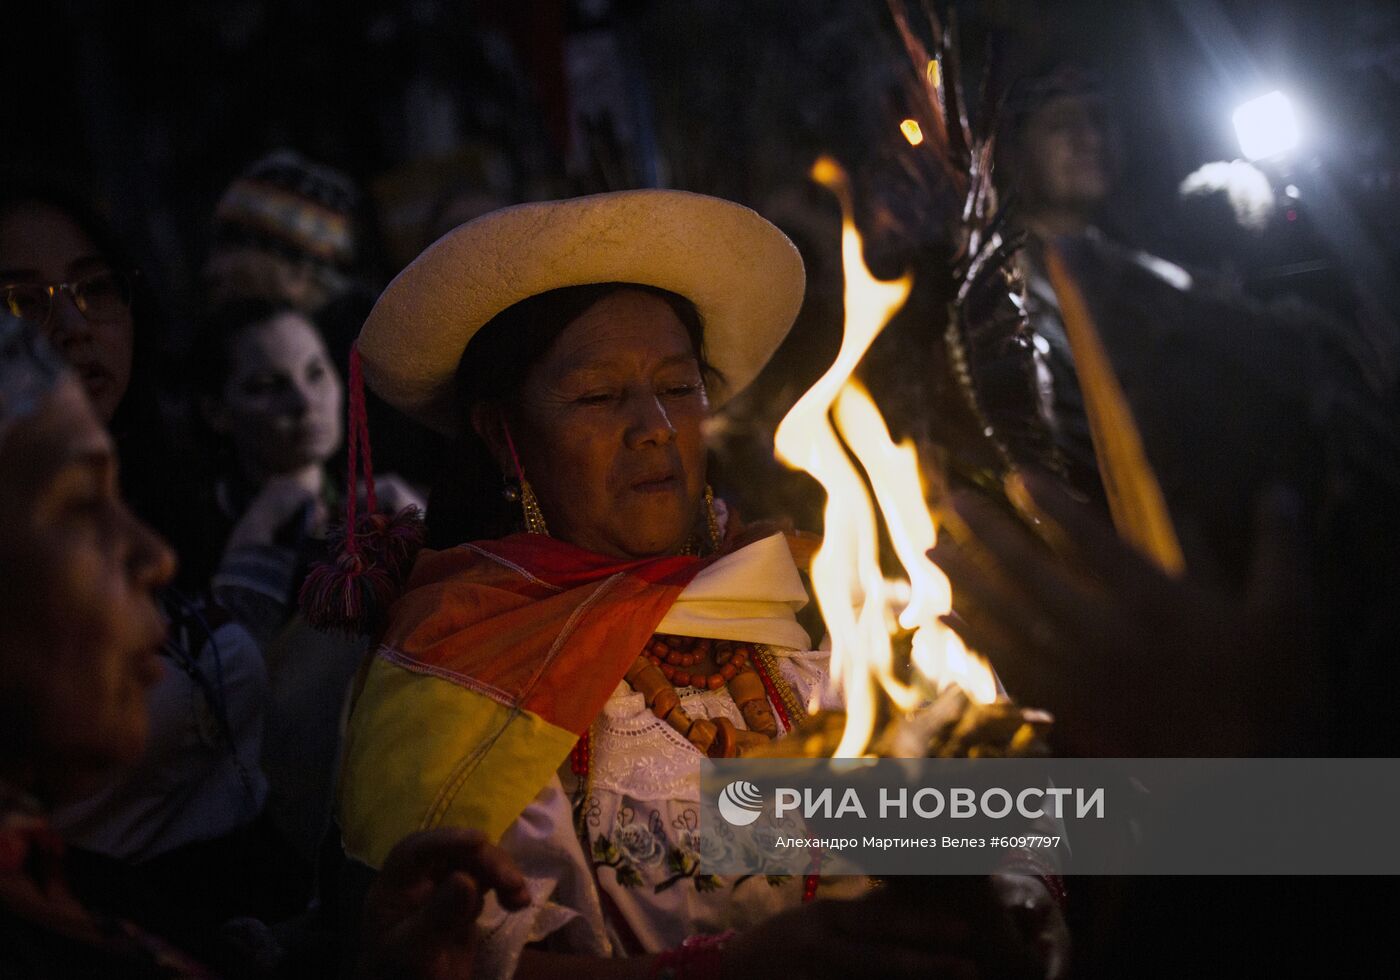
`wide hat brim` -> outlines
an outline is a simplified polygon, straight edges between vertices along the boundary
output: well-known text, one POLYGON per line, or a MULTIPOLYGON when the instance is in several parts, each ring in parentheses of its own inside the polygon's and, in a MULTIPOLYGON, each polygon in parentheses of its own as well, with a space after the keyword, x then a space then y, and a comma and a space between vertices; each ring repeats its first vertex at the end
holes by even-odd
POLYGON ((560 287, 607 282, 631 282, 670 290, 694 302, 704 322, 704 354, 724 379, 710 386, 710 401, 716 408, 752 383, 787 334, 801 306, 806 276, 798 250, 778 228, 747 207, 709 196, 670 190, 635 190, 521 205, 490 213, 454 229, 425 250, 389 284, 373 308, 357 340, 366 383, 386 402, 441 433, 455 434, 463 422, 454 379, 462 353, 476 333, 496 315, 523 299, 560 287))

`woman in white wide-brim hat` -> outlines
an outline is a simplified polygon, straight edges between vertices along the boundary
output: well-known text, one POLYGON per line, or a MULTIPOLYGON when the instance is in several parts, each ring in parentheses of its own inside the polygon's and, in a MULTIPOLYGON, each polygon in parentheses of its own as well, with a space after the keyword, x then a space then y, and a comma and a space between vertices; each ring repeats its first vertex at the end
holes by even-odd
POLYGON ((793 616, 807 598, 784 536, 740 533, 707 487, 703 426, 712 409, 752 382, 788 331, 804 297, 804 267, 792 243, 758 214, 731 202, 675 191, 633 191, 508 208, 458 227, 427 250, 385 290, 358 339, 364 377, 381 398, 458 440, 429 502, 429 541, 392 610, 351 715, 340 794, 340 818, 347 854, 373 867, 408 832, 442 824, 481 829, 521 863, 534 904, 512 915, 487 904, 479 975, 650 976, 669 966, 687 976, 724 966, 727 975, 925 975, 970 954, 931 931, 927 913, 875 901, 805 904, 856 882, 762 875, 723 880, 705 869, 716 840, 697 826, 699 761, 742 754, 792 728, 824 685, 826 662, 793 616))

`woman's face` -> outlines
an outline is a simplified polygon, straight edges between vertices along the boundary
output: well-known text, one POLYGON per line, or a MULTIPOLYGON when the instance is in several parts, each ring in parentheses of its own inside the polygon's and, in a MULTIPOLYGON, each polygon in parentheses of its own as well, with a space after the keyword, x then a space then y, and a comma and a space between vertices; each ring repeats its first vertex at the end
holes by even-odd
POLYGON ((265 322, 245 327, 232 342, 229 377, 208 411, 213 426, 231 439, 247 475, 256 482, 324 463, 340 445, 343 387, 317 330, 303 315, 286 311, 265 322))
POLYGON ((628 558, 675 552, 685 544, 697 522, 705 481, 705 448, 701 430, 708 413, 708 402, 695 352, 685 329, 665 300, 647 293, 623 290, 605 297, 571 323, 527 377, 513 434, 527 479, 534 489, 552 535, 595 552, 628 558))
MULTIPOLYGON (((25 283, 69 283, 117 272, 85 231, 63 211, 39 202, 22 203, 0 214, 0 287, 25 283)), ((79 310, 67 290, 55 293, 47 322, 41 325, 54 348, 73 366, 104 424, 111 421, 130 384, 133 347, 133 323, 129 309, 113 316, 88 318, 79 310)))
POLYGON ((0 444, 0 692, 0 756, 47 785, 141 758, 147 731, 146 690, 160 677, 159 649, 166 631, 153 594, 173 577, 174 557, 164 543, 129 511, 118 495, 114 445, 76 381, 60 381, 38 413, 15 424, 0 444))

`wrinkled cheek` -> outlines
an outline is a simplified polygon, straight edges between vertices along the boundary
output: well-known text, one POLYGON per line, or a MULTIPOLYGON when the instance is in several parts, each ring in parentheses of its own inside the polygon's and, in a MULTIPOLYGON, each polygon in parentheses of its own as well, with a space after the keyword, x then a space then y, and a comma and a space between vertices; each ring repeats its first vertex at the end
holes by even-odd
POLYGON ((698 424, 692 432, 678 434, 678 445, 687 476, 688 489, 694 491, 703 486, 706 480, 707 458, 707 445, 698 424))
POLYGON ((524 462, 526 476, 532 483, 543 482, 549 485, 551 496, 572 511, 594 513, 608 511, 613 505, 616 490, 625 484, 614 471, 617 454, 612 445, 581 436, 572 439, 564 437, 544 447, 544 465, 533 464, 535 473, 543 468, 542 480, 531 476, 532 463, 524 462))

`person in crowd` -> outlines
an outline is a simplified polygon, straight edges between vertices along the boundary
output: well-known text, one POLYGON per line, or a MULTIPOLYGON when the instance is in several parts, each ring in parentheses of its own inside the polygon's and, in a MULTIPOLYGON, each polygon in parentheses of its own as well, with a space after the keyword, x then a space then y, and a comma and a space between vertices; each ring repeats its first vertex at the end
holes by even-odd
MULTIPOLYGON (((151 930, 134 925, 121 907, 93 908, 67 880, 65 847, 48 820, 53 806, 88 791, 88 784, 140 759, 149 733, 146 694, 162 673, 160 650, 166 627, 157 594, 174 576, 174 553, 131 512, 118 494, 114 445, 80 381, 28 322, 0 313, 0 974, 27 977, 206 977, 209 970, 151 930)), ((494 888, 505 908, 528 902, 524 881, 506 857, 471 833, 441 831, 408 839, 389 856, 363 915, 358 962, 364 976, 470 977, 476 948, 475 919, 484 891, 494 888)))
POLYGON ((1095 78, 1083 70, 1066 64, 1046 74, 1021 80, 1014 86, 1005 123, 1006 138, 998 162, 1015 198, 1017 223, 1041 240, 1082 234, 1099 223, 1117 178, 1120 161, 1116 136, 1107 116, 1107 100, 1095 78))
POLYGON ((146 517, 153 518, 164 508, 160 482, 151 471, 157 469, 169 447, 166 428, 162 425, 159 381, 166 338, 165 320, 150 280, 140 274, 111 228, 90 203, 62 188, 22 183, 10 184, 0 196, 0 276, 6 311, 44 326, 54 347, 73 365, 123 455, 132 459, 123 473, 123 490, 146 517))
POLYGON ((305 540, 323 537, 330 516, 339 502, 340 487, 328 466, 342 445, 343 384, 316 324, 293 308, 264 300, 244 298, 217 306, 200 321, 192 353, 193 377, 191 410, 203 424, 201 446, 212 459, 209 495, 220 524, 206 524, 206 554, 189 556, 203 569, 217 566, 221 552, 235 548, 250 530, 284 542, 281 574, 269 582, 269 596, 285 606, 305 540), (259 529, 238 526, 254 501, 263 495, 285 497, 288 505, 267 514, 272 519, 282 518, 278 526, 259 529))
POLYGON ((751 382, 788 330, 803 298, 803 264, 789 241, 763 218, 733 203, 681 192, 637 191, 514 207, 471 221, 432 245, 388 287, 357 341, 366 380, 385 400, 457 440, 429 502, 429 542, 390 613, 352 709, 341 781, 339 817, 347 856, 373 870, 398 838, 419 827, 460 826, 483 831, 518 861, 529 885, 532 904, 513 916, 487 901, 482 976, 643 976, 718 968, 726 976, 918 976, 1017 966, 1040 974, 1063 962, 1056 907, 1039 878, 1017 878, 1026 907, 1046 911, 1044 932, 1010 930, 997 902, 939 913, 883 895, 842 902, 861 882, 815 876, 722 880, 705 871, 706 840, 696 829, 696 774, 702 757, 732 757, 768 743, 797 724, 826 681, 826 661, 794 618, 807 599, 785 538, 741 529, 707 487, 703 427, 712 409, 751 382), (977 961, 993 933, 998 965, 977 961))
MULTIPOLYGON (((75 849, 71 859, 78 871, 93 863, 89 878, 119 892, 129 889, 169 923, 180 922, 192 936, 233 913, 278 914, 297 910, 307 891, 287 886, 294 857, 262 818, 268 794, 267 780, 259 764, 268 702, 268 676, 258 638, 285 617, 285 597, 275 606, 244 580, 227 582, 214 602, 210 585, 214 564, 159 593, 169 626, 161 652, 169 667, 149 693, 150 736, 143 756, 90 785, 87 798, 66 800, 53 819, 75 849), (264 873, 231 875, 231 868, 264 873)), ((198 487, 187 466, 178 464, 159 411, 156 377, 163 338, 153 296, 95 211, 60 193, 15 188, 0 204, 0 294, 7 310, 37 324, 78 375, 100 419, 107 425, 122 460, 121 483, 138 510, 186 548, 206 531, 190 504, 198 487)), ((253 565, 273 548, 271 532, 299 502, 265 497, 250 506, 223 573, 253 565)))
MULTIPOLYGON (((363 641, 312 631, 295 612, 295 597, 311 563, 324 555, 328 523, 340 505, 344 486, 328 466, 342 446, 344 385, 316 325, 298 310, 257 298, 227 302, 204 319, 194 349, 199 412, 216 459, 205 500, 210 512, 204 552, 190 557, 203 568, 214 568, 215 593, 236 588, 258 593, 268 610, 281 612, 260 635, 270 675, 267 727, 261 759, 271 784, 271 811, 278 826, 307 860, 315 859, 330 815, 332 787, 346 694, 364 651, 363 641)), ((393 477, 380 477, 379 494, 385 508, 395 511, 417 500, 393 477)))
POLYGON ((1119 165, 1116 134, 1108 120, 1106 98, 1093 77, 1072 66, 1063 66, 1047 74, 1022 80, 1013 87, 998 153, 997 169, 1009 197, 1013 223, 1027 236, 1016 262, 1025 286, 1025 307, 1043 376, 1041 383, 1058 464, 1079 491, 1097 499, 1103 497, 1073 357, 1059 311, 1059 302, 1046 274, 1043 253, 1044 244, 1060 237, 1095 233, 1116 180, 1119 165))
POLYGON ((284 146, 254 161, 229 184, 214 206, 209 254, 202 271, 203 300, 206 310, 245 300, 260 300, 314 318, 335 362, 343 371, 348 348, 374 299, 375 278, 370 270, 375 252, 363 211, 361 190, 348 174, 284 146))
MULTIPOLYGON (((335 368, 344 375, 349 347, 374 302, 377 279, 374 260, 379 253, 360 187, 347 173, 284 146, 254 161, 229 184, 213 208, 210 252, 203 270, 203 300, 208 311, 255 301, 296 311, 314 321, 335 368)), ((373 398, 369 404, 371 426, 378 436, 387 470, 397 474, 394 487, 425 486, 443 447, 431 434, 373 398)))
POLYGON ((1325 631, 1348 649, 1364 629, 1377 593, 1392 579, 1394 560, 1374 528, 1389 526, 1385 501, 1400 483, 1400 453, 1390 416, 1393 390, 1360 323, 1337 320, 1293 300, 1258 301, 1227 284, 1124 245, 1099 232, 1117 155, 1101 92, 1078 72, 1062 71, 1027 83, 1015 100, 1005 154, 1014 218, 1029 234, 1022 256, 1030 325, 1053 378, 1052 421, 1062 469, 1070 486, 1089 499, 1105 502, 1097 445, 1066 324, 1063 290, 1049 275, 1047 251, 1058 251, 1064 276, 1076 283, 1143 441, 1185 552, 1186 564, 1234 591, 1243 590, 1251 569, 1251 519, 1274 485, 1286 486, 1300 497, 1309 563, 1317 570, 1325 631))

